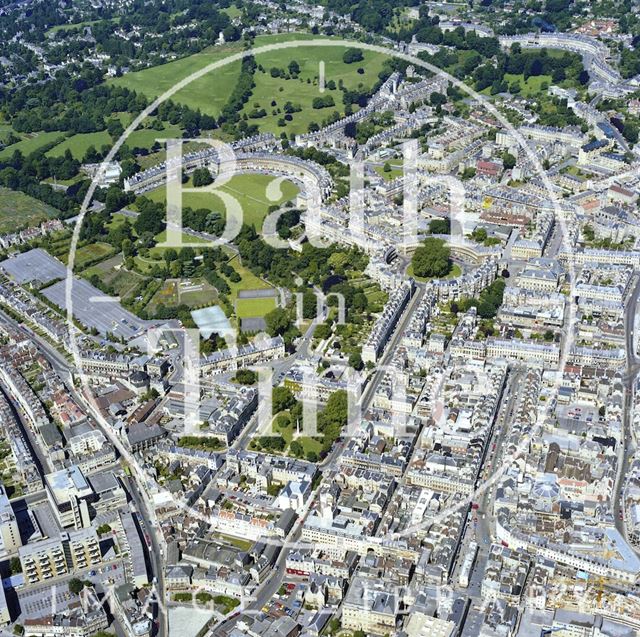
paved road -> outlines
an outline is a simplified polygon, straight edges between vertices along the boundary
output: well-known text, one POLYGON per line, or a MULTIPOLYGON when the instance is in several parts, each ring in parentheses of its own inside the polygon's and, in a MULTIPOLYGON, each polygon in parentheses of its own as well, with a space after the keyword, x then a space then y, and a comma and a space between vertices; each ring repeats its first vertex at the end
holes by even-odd
MULTIPOLYGON (((518 390, 523 374, 523 370, 517 369, 510 372, 511 375, 507 382, 507 389, 509 396, 506 401, 502 401, 494 429, 494 434, 489 442, 488 457, 485 461, 485 472, 480 475, 489 480, 499 469, 502 458, 502 452, 505 440, 509 431, 509 426, 520 395, 518 390), (495 452, 492 450, 495 445, 495 452)), ((491 544, 493 537, 493 502, 495 495, 495 486, 491 486, 484 491, 480 500, 477 515, 478 521, 476 529, 476 537, 481 550, 491 544)))
MULTIPOLYGON (((0 321, 10 325, 15 329, 22 332, 39 345, 45 356, 52 366, 65 381, 70 392, 74 399, 91 415, 98 428, 125 459, 129 459, 127 463, 132 464, 130 460, 131 455, 110 427, 101 424, 102 415, 97 412, 95 405, 88 401, 82 393, 75 390, 71 381, 72 371, 68 362, 63 355, 42 338, 26 326, 18 323, 4 313, 0 312, 0 321)), ((156 528, 150 521, 155 518, 155 513, 149 508, 145 499, 139 495, 143 491, 137 483, 138 477, 129 483, 135 484, 137 489, 131 494, 139 499, 139 509, 145 520, 149 520, 148 529, 153 545, 158 545, 158 539, 156 535, 156 528)), ((159 598, 164 599, 164 568, 158 568, 161 558, 160 552, 156 551, 156 558, 152 560, 153 576, 157 578, 156 586, 159 598)), ((165 637, 168 633, 168 625, 160 615, 156 634, 160 637, 165 637)))
MULTIPOLYGON (((239 616, 259 612, 262 607, 273 598, 276 592, 281 585, 285 575, 286 561, 290 546, 295 545, 300 539, 305 518, 313 503, 315 495, 310 500, 306 510, 299 518, 287 539, 286 546, 282 549, 271 574, 267 580, 260 585, 255 594, 255 599, 246 606, 238 616, 230 618, 211 629, 210 634, 218 636, 227 635, 235 625, 239 616)), ((404 331, 423 292, 423 288, 419 288, 406 307, 388 343, 384 354, 378 364, 379 368, 388 363, 394 353, 404 331)), ((381 381, 384 375, 384 371, 380 369, 372 377, 361 399, 361 406, 364 412, 373 398, 377 384, 381 381)), ((343 448, 343 444, 337 443, 323 463, 326 466, 336 461, 343 448)))
POLYGON ((627 362, 625 396, 623 415, 622 443, 619 448, 618 467, 614 489, 612 508, 616 527, 623 537, 627 537, 625 520, 623 519, 624 505, 624 499, 621 494, 629 463, 635 452, 634 433, 632 429, 633 389, 635 379, 638 373, 638 357, 635 351, 635 322, 640 294, 640 277, 638 277, 626 304, 625 311, 625 344, 627 356, 627 362))
POLYGON ((398 322, 395 329, 386 346, 383 355, 376 365, 376 371, 367 384, 361 398, 361 408, 363 413, 366 411, 373 399, 377 387, 384 377, 387 372, 385 368, 391 361, 396 351, 402 337, 403 333, 411 320, 413 313, 424 293, 425 285, 419 283, 413 296, 410 300, 398 322))
MULTIPOLYGON (((136 482, 125 476, 123 480, 136 506, 139 516, 141 516, 151 540, 151 548, 149 551, 149 561, 151 568, 158 597, 162 600, 166 599, 164 576, 165 572, 164 555, 164 550, 161 546, 158 540, 158 535, 155 531, 154 522, 147 513, 146 501, 136 482)), ((155 634, 160 636, 168 634, 168 618, 166 614, 166 608, 164 603, 156 605, 154 609, 154 616, 157 621, 155 625, 155 634)), ((142 543, 146 546, 146 542, 142 543)))

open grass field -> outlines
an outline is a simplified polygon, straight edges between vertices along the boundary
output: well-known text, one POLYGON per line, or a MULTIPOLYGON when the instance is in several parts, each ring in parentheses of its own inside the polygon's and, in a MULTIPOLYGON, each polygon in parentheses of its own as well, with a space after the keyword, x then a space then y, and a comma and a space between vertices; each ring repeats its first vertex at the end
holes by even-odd
POLYGON ((65 134, 56 130, 51 132, 42 132, 24 137, 21 141, 6 147, 0 151, 0 159, 4 159, 10 157, 17 149, 26 156, 44 146, 57 140, 63 141, 65 134))
MULTIPOLYGON (((56 25, 47 31, 47 35, 54 35, 59 32, 64 31, 70 30, 76 28, 82 28, 86 26, 91 26, 100 22, 101 21, 96 20, 92 21, 85 21, 76 23, 56 25)), ((114 18, 109 21, 117 22, 117 18, 114 18)))
MULTIPOLYGON (((113 246, 107 243, 97 242, 77 248, 75 256, 74 271, 80 272, 85 268, 87 264, 98 259, 105 259, 110 256, 113 256, 116 250, 113 246)), ((63 259, 65 262, 69 259, 63 259)))
MULTIPOLYGON (((256 173, 235 175, 226 185, 220 187, 220 191, 233 196, 240 204, 243 214, 243 222, 254 227, 259 231, 271 205, 276 205, 294 199, 298 192, 298 187, 290 181, 285 181, 280 184, 280 188, 282 195, 279 199, 273 201, 267 198, 267 186, 274 180, 273 176, 256 173)), ((204 192, 185 192, 183 198, 183 206, 194 209, 205 208, 225 215, 225 205, 221 198, 212 193, 204 192)), ((166 191, 163 186, 155 190, 144 195, 156 202, 165 202, 166 191)))
POLYGON ((89 268, 80 274, 88 279, 94 274, 98 275, 106 284, 114 288, 117 295, 124 299, 134 293, 140 283, 144 281, 145 277, 135 272, 131 272, 124 269, 122 255, 120 254, 111 258, 89 268))
POLYGON ((549 86, 553 83, 550 75, 531 76, 525 80, 523 74, 516 75, 514 74, 505 74, 504 79, 510 86, 514 83, 519 83, 521 90, 520 94, 526 97, 531 97, 539 94, 543 92, 542 85, 545 84, 549 86))
MULTIPOLYGON (((265 117, 249 121, 258 125, 262 131, 295 133, 306 132, 311 121, 319 123, 335 110, 343 114, 342 93, 338 88, 325 90, 324 95, 334 96, 335 106, 316 110, 312 108, 312 100, 320 95, 318 84, 319 62, 324 60, 326 83, 332 80, 337 84, 341 79, 347 88, 371 87, 377 80, 387 55, 364 51, 364 61, 346 65, 342 59, 346 47, 317 47, 301 44, 298 48, 267 52, 256 56, 256 62, 264 67, 264 72, 256 71, 253 97, 245 104, 244 112, 248 114, 256 108, 263 108, 268 112, 265 117), (294 58, 301 67, 298 79, 273 78, 269 72, 272 67, 285 69, 294 58), (273 113, 288 101, 303 107, 284 128, 277 125, 284 113, 273 113), (277 106, 270 106, 274 99, 277 106)), ((241 50, 239 43, 230 43, 168 63, 108 80, 113 84, 141 92, 150 98, 155 98, 174 86, 179 81, 211 64, 241 50)), ((214 116, 219 115, 236 83, 240 69, 239 60, 195 80, 176 94, 171 99, 214 116)), ((255 39, 255 48, 272 43, 315 38, 312 34, 290 33, 260 36, 255 39)))
POLYGON ((153 314, 156 310, 158 305, 162 304, 168 307, 184 304, 192 308, 197 308, 203 306, 208 306, 214 304, 218 298, 216 289, 204 280, 199 278, 187 281, 173 279, 165 281, 163 285, 154 296, 147 307, 148 311, 153 314))
MULTIPOLYGON (((126 74, 121 77, 110 80, 112 84, 125 87, 142 93, 149 98, 155 98, 170 89, 180 80, 216 61, 220 60, 234 53, 241 51, 240 43, 233 43, 228 45, 212 48, 204 52, 196 54, 144 70, 126 74)), ((240 62, 236 61, 213 74, 209 74, 194 81, 171 99, 213 116, 219 115, 236 83, 240 70, 240 62)))
POLYGON ((235 311, 238 318, 262 317, 276 307, 276 297, 269 297, 267 298, 256 298, 252 299, 244 298, 237 298, 235 302, 235 311))
POLYGON ((58 259, 67 258, 72 234, 70 230, 65 229, 65 230, 55 233, 48 238, 47 247, 47 252, 58 259))
POLYGON ((56 209, 21 192, 15 191, 0 186, 0 234, 5 234, 26 227, 39 225, 42 221, 60 214, 56 209))
MULTIPOLYGON (((69 149, 75 159, 82 160, 88 148, 93 145, 99 151, 103 145, 110 147, 114 144, 106 130, 92 133, 77 134, 66 139, 48 151, 46 155, 50 157, 61 156, 69 149)), ((182 134, 181 129, 175 125, 165 124, 164 130, 160 131, 153 129, 141 128, 135 131, 127 138, 126 143, 130 148, 143 148, 150 149, 158 138, 174 137, 179 138, 182 134)), ((130 122, 123 122, 125 126, 130 122)))
MULTIPOLYGON (((128 221, 132 226, 134 219, 126 216, 126 215, 119 213, 114 213, 111 217, 111 219, 106 223, 106 227, 110 229, 116 227, 118 227, 128 221)), ((133 232, 135 233, 135 229, 133 232)))
POLYGON ((341 79, 347 89, 355 89, 362 86, 370 89, 377 81, 387 55, 367 51, 363 51, 364 61, 346 64, 342 60, 346 47, 341 46, 331 47, 320 47, 301 44, 298 48, 273 51, 256 55, 256 62, 264 67, 264 72, 257 71, 255 75, 255 86, 252 96, 245 106, 244 111, 248 116, 254 110, 262 108, 267 111, 267 116, 257 119, 250 119, 250 122, 258 124, 261 131, 279 134, 284 131, 290 134, 306 133, 311 122, 319 124, 335 111, 344 114, 343 93, 337 86, 341 79), (292 60, 297 61, 300 67, 300 73, 297 79, 275 78, 271 76, 270 68, 286 69, 292 60), (303 110, 292 115, 293 119, 283 127, 277 123, 284 117, 283 106, 288 100, 303 110), (332 90, 326 87, 322 94, 318 87, 319 67, 320 60, 324 62, 325 70, 325 84, 333 81, 337 87, 332 90), (314 98, 332 96, 335 105, 315 110, 312 105, 314 98))
POLYGON ((83 133, 74 135, 66 139, 46 152, 46 156, 51 157, 62 156, 68 148, 75 159, 82 160, 87 150, 90 146, 94 146, 99 151, 103 145, 111 146, 112 142, 107 130, 90 133, 83 133))
MULTIPOLYGON (((312 452, 319 454, 322 450, 323 446, 321 441, 309 436, 297 435, 296 432, 296 423, 291 422, 286 426, 280 423, 273 422, 273 434, 275 435, 279 434, 286 442, 288 447, 295 438, 302 446, 305 454, 312 452)), ((286 455, 291 455, 289 452, 289 448, 287 448, 286 455)), ((323 438, 322 434, 320 434, 319 438, 323 438)))
POLYGON ((212 535, 217 537, 231 545, 242 550, 247 551, 250 549, 253 544, 253 542, 220 533, 212 533, 212 535))
MULTIPOLYGON (((240 290, 244 290, 267 289, 273 287, 269 284, 255 275, 241 263, 239 256, 235 256, 229 260, 229 264, 236 270, 241 277, 241 281, 236 283, 229 281, 228 282, 231 289, 231 298, 235 301, 240 290)), ((251 299, 242 299, 246 301, 251 299)))
POLYGON ((384 164, 380 165, 374 165, 373 167, 376 173, 388 181, 398 177, 402 176, 403 172, 402 165, 403 165, 401 160, 392 160, 388 162, 391 168, 389 172, 384 172, 384 164))
POLYGON ((227 14, 232 20, 237 17, 239 17, 242 13, 242 12, 237 6, 233 5, 229 6, 229 7, 222 9, 222 12, 227 14))

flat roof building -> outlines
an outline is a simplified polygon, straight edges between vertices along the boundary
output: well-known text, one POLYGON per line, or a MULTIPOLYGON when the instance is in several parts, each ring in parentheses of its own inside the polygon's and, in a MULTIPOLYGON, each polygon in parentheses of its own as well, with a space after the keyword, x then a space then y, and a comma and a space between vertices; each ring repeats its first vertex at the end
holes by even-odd
POLYGON ((45 479, 46 492, 55 514, 62 528, 79 529, 90 526, 90 520, 88 500, 93 494, 92 488, 80 470, 76 465, 47 475, 45 479))

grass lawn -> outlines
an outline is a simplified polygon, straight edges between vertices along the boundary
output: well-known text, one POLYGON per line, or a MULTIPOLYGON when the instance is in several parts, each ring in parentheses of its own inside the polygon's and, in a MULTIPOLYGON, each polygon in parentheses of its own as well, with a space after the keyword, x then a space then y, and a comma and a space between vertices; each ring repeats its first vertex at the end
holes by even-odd
MULTIPOLYGON (((84 269, 88 263, 97 259, 105 259, 115 253, 115 249, 111 244, 100 242, 94 243, 77 248, 75 255, 74 267, 74 271, 78 271, 84 269)), ((68 260, 68 255, 61 259, 66 263, 68 260)))
POLYGON ((572 165, 562 171, 574 176, 583 178, 587 179, 591 176, 587 173, 582 171, 575 165, 572 165))
POLYGON ((520 85, 521 89, 520 94, 526 97, 530 97, 538 95, 544 90, 541 87, 544 82, 549 86, 553 83, 550 75, 531 76, 525 82, 523 74, 505 74, 504 78, 509 86, 516 81, 520 85))
MULTIPOLYGON (((93 21, 85 21, 76 23, 56 25, 47 31, 47 35, 51 35, 61 31, 65 31, 70 30, 76 28, 82 28, 86 26, 91 26, 97 24, 101 22, 100 20, 95 20, 93 21)), ((113 18, 108 20, 112 22, 117 21, 117 18, 113 18)))
POLYGON ((239 257, 237 255, 229 260, 229 264, 241 275, 241 282, 235 282, 228 281, 231 291, 231 296, 234 301, 237 297, 238 291, 243 290, 266 289, 272 287, 266 282, 255 275, 242 264, 239 257))
POLYGON ((244 298, 237 299, 235 302, 235 310, 238 318, 262 317, 276 307, 276 297, 270 297, 268 298, 256 298, 252 299, 244 298))
POLYGON ((391 169, 388 173, 384 171, 384 165, 374 165, 373 167, 376 173, 382 177, 386 180, 391 180, 398 177, 402 176, 403 172, 402 163, 401 161, 391 161, 389 162, 391 169))
MULTIPOLYGON (((64 140, 46 153, 47 157, 62 156, 68 148, 75 159, 82 160, 88 148, 92 145, 99 151, 103 145, 110 147, 114 144, 106 130, 92 133, 76 134, 64 140)), ((165 124, 164 130, 160 131, 153 129, 139 128, 128 137, 125 143, 131 148, 136 147, 150 149, 158 138, 175 137, 181 137, 181 129, 175 125, 165 124)), ((129 122, 123 122, 124 126, 129 122)))
POLYGON ((192 308, 212 305, 216 302, 218 297, 216 289, 203 279, 197 278, 189 281, 172 279, 165 281, 163 285, 153 297, 148 306, 148 311, 153 314, 156 310, 159 304, 169 307, 184 304, 192 308))
POLYGON ((322 443, 315 439, 310 437, 304 436, 300 436, 297 440, 301 443, 305 453, 306 454, 311 451, 315 452, 319 455, 322 451, 323 447, 322 443))
MULTIPOLYGON (((113 228, 118 227, 123 224, 127 221, 133 226, 134 219, 125 215, 121 213, 115 213, 111 215, 110 220, 106 223, 106 227, 110 229, 113 228)), ((136 234, 134 229, 134 235, 136 234)))
POLYGON ((306 133, 311 122, 320 123, 336 110, 343 114, 342 92, 337 86, 340 79, 348 89, 355 89, 361 85, 370 89, 377 81, 387 55, 363 50, 364 61, 345 65, 342 59, 347 48, 343 46, 329 47, 318 47, 302 45, 298 48, 273 51, 256 56, 256 61, 264 67, 265 72, 257 71, 255 75, 255 86, 252 96, 245 106, 244 111, 247 115, 257 108, 263 108, 268 112, 265 117, 248 121, 258 124, 261 131, 279 134, 284 131, 288 133, 306 133), (293 59, 300 65, 300 73, 298 79, 273 78, 270 73, 272 66, 284 70, 293 59), (300 107, 301 111, 293 114, 293 119, 283 127, 278 125, 278 120, 284 117, 284 112, 272 112, 282 109, 287 100, 300 107), (337 87, 332 90, 326 88, 324 93, 320 93, 318 85, 319 61, 325 62, 325 82, 334 81, 337 87), (335 106, 319 109, 312 109, 313 98, 321 96, 333 96, 335 106), (358 69, 363 69, 365 73, 358 73, 358 69))
MULTIPOLYGON (((224 46, 211 48, 203 52, 147 69, 126 74, 119 78, 113 78, 109 83, 134 90, 150 98, 155 98, 170 89, 179 81, 212 63, 242 50, 240 43, 233 43, 224 46)), ((173 96, 172 100, 217 117, 235 86, 240 70, 241 61, 236 61, 212 74, 208 74, 192 82, 173 96)))
MULTIPOLYGON (((326 82, 343 80, 347 88, 356 89, 359 85, 370 87, 377 81, 386 55, 363 50, 364 60, 348 65, 341 60, 346 47, 316 47, 302 45, 298 48, 273 51, 256 55, 256 61, 264 67, 266 72, 256 72, 253 94, 243 112, 250 113, 257 103, 268 112, 266 117, 249 121, 259 125, 262 131, 295 133, 306 132, 311 121, 319 123, 336 109, 343 114, 342 92, 338 89, 324 91, 334 97, 335 107, 314 110, 311 106, 312 99, 320 95, 318 87, 319 62, 324 60, 326 82), (282 107, 287 100, 299 104, 302 108, 284 128, 276 124, 283 114, 272 114, 272 110, 282 107), (272 78, 269 72, 272 67, 285 68, 294 59, 299 63, 301 71, 298 79, 272 78), (278 104, 271 108, 272 99, 278 104), (364 69, 362 74, 358 73, 359 68, 364 69)), ((152 98, 157 97, 188 76, 212 63, 241 51, 241 45, 237 42, 217 47, 158 66, 131 73, 108 81, 112 84, 126 87, 152 98)), ((217 117, 235 86, 240 69, 241 61, 237 61, 195 80, 172 97, 173 100, 217 117)), ((310 39, 318 36, 300 33, 258 36, 255 41, 255 48, 272 43, 310 39)))
MULTIPOLYGON (((279 435, 284 439, 287 444, 287 451, 288 453, 289 446, 294 439, 298 441, 303 447, 305 455, 309 452, 314 452, 319 455, 322 452, 323 446, 322 442, 310 436, 295 436, 296 423, 292 422, 287 426, 278 425, 274 419, 273 428, 274 435, 279 435)), ((319 438, 323 438, 323 435, 319 433, 319 438)))
POLYGON ((145 280, 143 276, 135 272, 126 271, 122 266, 122 255, 120 254, 87 269, 82 275, 88 279, 94 274, 97 274, 105 283, 113 288, 117 295, 124 299, 135 292, 139 284, 145 280))
POLYGON ((46 219, 54 217, 60 214, 58 210, 23 193, 0 187, 0 234, 5 234, 29 226, 36 226, 46 219))
MULTIPOLYGON (((243 222, 254 227, 260 232, 265 216, 267 216, 269 207, 294 199, 299 191, 298 187, 291 181, 283 181, 280 185, 281 197, 276 200, 267 199, 267 187, 276 178, 272 176, 258 173, 236 174, 225 185, 220 187, 220 191, 231 195, 239 202, 243 215, 243 222)), ((204 208, 218 212, 224 216, 225 212, 225 204, 215 193, 204 192, 185 192, 183 196, 183 206, 195 209, 204 208)), ((156 202, 166 202, 166 190, 163 186, 144 195, 156 202)))
POLYGON ((43 132, 37 133, 24 137, 21 141, 6 147, 0 151, 0 159, 10 158, 16 149, 26 156, 43 146, 58 140, 62 141, 66 135, 59 131, 53 131, 51 132, 43 132))
POLYGON ((237 6, 233 5, 230 6, 221 10, 222 12, 227 14, 232 21, 235 18, 240 16, 242 12, 241 11, 237 6))
POLYGON ((245 551, 249 550, 253 544, 251 541, 236 537, 227 535, 220 533, 212 533, 212 536, 215 536, 219 538, 223 541, 245 551))

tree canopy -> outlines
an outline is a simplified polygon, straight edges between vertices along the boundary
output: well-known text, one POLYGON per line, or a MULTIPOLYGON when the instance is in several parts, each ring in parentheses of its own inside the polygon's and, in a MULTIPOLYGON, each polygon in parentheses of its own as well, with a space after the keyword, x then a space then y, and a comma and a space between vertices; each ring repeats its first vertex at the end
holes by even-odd
POLYGON ((434 238, 427 238, 422 245, 416 249, 412 259, 413 273, 419 277, 440 277, 445 276, 451 271, 450 250, 445 244, 443 240, 434 238))

